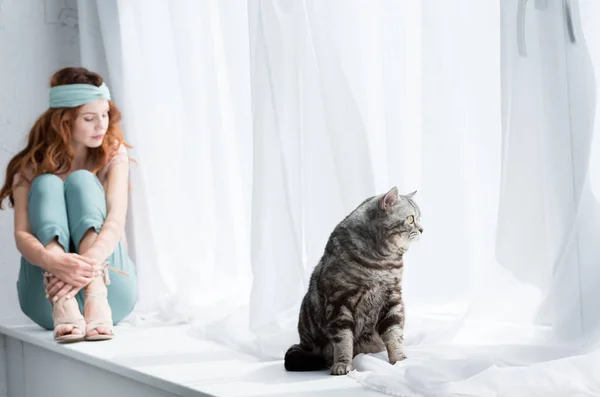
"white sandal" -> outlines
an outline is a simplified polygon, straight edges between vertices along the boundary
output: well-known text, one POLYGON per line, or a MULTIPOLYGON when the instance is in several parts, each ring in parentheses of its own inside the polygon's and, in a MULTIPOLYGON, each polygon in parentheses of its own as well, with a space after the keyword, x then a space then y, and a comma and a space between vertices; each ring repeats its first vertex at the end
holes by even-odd
MULTIPOLYGON (((105 299, 107 309, 103 311, 103 314, 101 318, 95 319, 88 322, 85 334, 85 340, 90 341, 95 341, 108 340, 114 337, 112 313, 108 300, 108 292, 105 288, 104 292, 97 292, 85 293, 84 311, 89 298, 100 299, 105 299), (97 330, 99 328, 105 328, 110 330, 110 334, 104 334, 98 333, 97 335, 87 336, 88 333, 93 330, 97 330)), ((109 268, 121 274, 126 275, 127 274, 117 269, 110 267, 106 261, 103 265, 102 274, 103 280, 105 285, 109 285, 111 283, 109 275, 109 268)))
POLYGON ((85 340, 89 341, 93 341, 108 340, 113 338, 114 334, 113 328, 112 313, 110 306, 107 301, 108 296, 106 292, 101 292, 97 293, 86 293, 84 307, 90 298, 100 299, 104 299, 106 302, 106 307, 109 309, 104 311, 102 318, 92 320, 87 323, 87 327, 85 333, 85 340), (97 330, 98 328, 102 328, 109 329, 110 334, 102 334, 98 332, 98 334, 92 336, 88 336, 88 333, 93 330, 97 330))
MULTIPOLYGON (((77 307, 77 315, 64 315, 58 318, 55 313, 55 309, 67 301, 66 297, 64 297, 55 302, 50 301, 52 308, 52 316, 54 325, 53 334, 54 339, 59 343, 67 343, 76 342, 84 340, 86 327, 86 323, 84 318, 77 307), (69 333, 58 335, 58 332, 66 327, 71 327, 71 331, 69 333), (79 334, 73 334, 72 331, 78 329, 82 332, 79 334)), ((53 275, 47 272, 44 272, 44 286, 45 290, 53 275)), ((63 312, 65 311, 63 307, 63 312)))

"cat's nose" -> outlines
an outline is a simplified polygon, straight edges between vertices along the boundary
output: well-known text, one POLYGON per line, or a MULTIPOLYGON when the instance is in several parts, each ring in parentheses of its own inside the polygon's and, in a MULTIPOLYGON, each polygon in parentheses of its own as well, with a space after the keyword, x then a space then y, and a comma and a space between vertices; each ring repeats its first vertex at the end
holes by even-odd
POLYGON ((424 230, 423 227, 419 226, 418 229, 418 231, 422 234, 424 230))

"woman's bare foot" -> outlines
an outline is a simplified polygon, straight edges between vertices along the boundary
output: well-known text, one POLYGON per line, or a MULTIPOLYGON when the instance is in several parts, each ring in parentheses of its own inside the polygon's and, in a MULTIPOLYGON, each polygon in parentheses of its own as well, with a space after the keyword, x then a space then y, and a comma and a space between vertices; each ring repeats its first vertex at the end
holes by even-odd
POLYGON ((112 325, 112 313, 107 298, 107 289, 102 277, 97 277, 86 287, 85 292, 84 317, 87 324, 86 339, 107 339, 113 336, 112 325))

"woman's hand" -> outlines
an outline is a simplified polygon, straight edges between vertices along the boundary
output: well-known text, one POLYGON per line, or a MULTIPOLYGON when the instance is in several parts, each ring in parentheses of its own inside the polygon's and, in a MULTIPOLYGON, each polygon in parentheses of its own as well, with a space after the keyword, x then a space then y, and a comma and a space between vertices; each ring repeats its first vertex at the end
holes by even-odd
POLYGON ((49 299, 55 302, 62 298, 63 296, 67 295, 67 299, 73 298, 81 289, 81 288, 70 285, 66 283, 57 277, 53 275, 50 280, 46 286, 46 292, 49 299))
POLYGON ((97 275, 100 269, 95 260, 87 257, 72 253, 49 253, 47 264, 48 272, 55 276, 65 283, 74 287, 79 288, 84 287, 91 282, 93 278, 97 275))

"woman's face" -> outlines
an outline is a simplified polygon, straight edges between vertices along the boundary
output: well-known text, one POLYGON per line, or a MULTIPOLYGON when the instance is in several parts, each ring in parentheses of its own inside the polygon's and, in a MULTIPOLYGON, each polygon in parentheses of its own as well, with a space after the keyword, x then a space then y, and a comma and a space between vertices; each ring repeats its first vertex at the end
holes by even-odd
POLYGON ((94 101, 82 106, 79 110, 73 124, 72 137, 73 146, 84 146, 90 148, 96 148, 101 146, 109 124, 109 102, 105 99, 98 99, 94 101))

